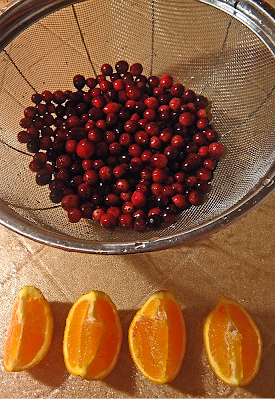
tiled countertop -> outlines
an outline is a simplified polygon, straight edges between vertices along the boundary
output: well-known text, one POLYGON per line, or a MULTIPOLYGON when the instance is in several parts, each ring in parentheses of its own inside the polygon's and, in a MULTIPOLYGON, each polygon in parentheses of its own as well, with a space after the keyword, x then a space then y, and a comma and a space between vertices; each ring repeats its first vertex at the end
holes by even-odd
MULTIPOLYGON (((48 398, 85 398, 89 397, 118 398, 138 397, 142 398, 217 397, 259 397, 275 397, 275 297, 274 293, 275 271, 274 253, 275 243, 275 194, 273 194, 265 202, 243 219, 208 237, 187 245, 167 250, 147 254, 118 256, 92 255, 65 251, 37 243, 0 226, 0 295, 1 299, 0 308, 1 329, 0 348, 1 367, 0 376, 0 397, 7 398, 37 397, 48 398), (65 368, 62 352, 62 343, 65 320, 70 307, 77 298, 92 289, 103 290, 109 294, 119 310, 124 331, 124 340, 117 366, 109 376, 100 382, 88 382, 69 374, 65 368), (127 330, 134 313, 153 292, 160 289, 172 290, 180 301, 187 327, 187 348, 182 368, 175 381, 165 385, 156 385, 149 382, 138 373, 131 360, 127 344, 127 330), (249 311, 259 327, 263 338, 264 347, 262 363, 259 373, 252 383, 243 388, 231 388, 216 378, 208 364, 202 338, 202 329, 205 318, 222 294, 235 298, 249 311), (27 372, 19 373, 7 373, 3 367, 3 348, 11 309, 15 295, 24 284, 39 287, 51 304, 55 321, 55 328, 52 345, 48 354, 40 364, 27 372)), ((0 9, 11 1, 0 0, 0 9)), ((275 8, 275 0, 269 1, 275 8)))

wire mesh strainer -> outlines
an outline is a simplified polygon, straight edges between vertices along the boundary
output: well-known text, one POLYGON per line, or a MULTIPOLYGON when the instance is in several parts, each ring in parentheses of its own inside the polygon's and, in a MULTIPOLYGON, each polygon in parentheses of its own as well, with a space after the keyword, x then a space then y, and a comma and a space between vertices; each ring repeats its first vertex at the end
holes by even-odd
POLYGON ((267 197, 274 190, 275 128, 274 98, 275 70, 275 28, 274 11, 265 3, 248 0, 239 1, 197 0, 89 0, 77 2, 60 0, 20 0, 12 3, 0 16, 0 146, 1 152, 0 215, 1 223, 17 232, 47 244, 71 250, 114 254, 150 251, 166 248, 193 240, 203 235, 217 230, 246 214, 267 197), (100 73, 101 64, 107 62, 114 66, 119 59, 125 59, 130 63, 139 62, 143 64, 145 75, 169 73, 186 87, 206 96, 212 101, 212 121, 226 149, 226 153, 220 161, 212 182, 212 189, 205 203, 197 207, 193 206, 182 212, 174 225, 141 233, 117 228, 110 233, 92 221, 82 220, 77 224, 70 224, 64 211, 50 202, 48 187, 37 187, 33 174, 28 167, 31 157, 17 140, 17 135, 24 108, 30 104, 30 98, 34 91, 72 89, 72 78, 77 72, 87 77, 100 73))

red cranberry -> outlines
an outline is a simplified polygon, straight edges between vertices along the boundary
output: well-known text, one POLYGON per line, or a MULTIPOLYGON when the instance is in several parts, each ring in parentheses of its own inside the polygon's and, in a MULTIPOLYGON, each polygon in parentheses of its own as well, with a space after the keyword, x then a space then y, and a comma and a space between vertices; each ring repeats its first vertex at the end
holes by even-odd
POLYGON ((104 167, 101 167, 99 171, 99 175, 100 179, 104 180, 108 180, 107 181, 111 179, 113 175, 112 173, 112 169, 111 168, 107 166, 102 166, 104 167))
POLYGON ((121 74, 125 74, 128 70, 129 66, 127 62, 128 61, 120 60, 122 61, 118 61, 115 65, 115 68, 117 72, 117 73, 121 74))
POLYGON ((173 203, 180 209, 184 209, 188 207, 188 200, 186 196, 183 194, 179 193, 175 195, 172 198, 173 203))
POLYGON ((83 139, 78 143, 77 148, 77 154, 80 158, 85 159, 90 158, 94 153, 96 148, 94 142, 93 142, 87 138, 88 139, 83 139))
POLYGON ((162 88, 166 90, 171 88, 173 84, 173 77, 169 74, 164 74, 161 78, 159 83, 162 88))
POLYGON ((54 98, 52 92, 48 90, 45 90, 41 93, 42 99, 43 100, 47 103, 51 103, 49 102, 53 101, 54 98))
POLYGON ((145 206, 147 202, 147 198, 146 194, 141 191, 136 191, 132 193, 131 200, 133 204, 136 208, 141 208, 145 206))
POLYGON ((61 204, 62 208, 66 211, 68 211, 73 208, 79 208, 81 203, 80 197, 78 195, 74 194, 68 194, 70 195, 65 195, 62 199, 61 204))
POLYGON ((137 76, 142 74, 143 68, 142 64, 138 63, 133 63, 135 64, 132 64, 130 68, 130 72, 133 76, 137 76))
POLYGON ((144 232, 147 228, 146 222, 145 219, 139 218, 138 218, 134 220, 133 225, 134 230, 136 230, 138 232, 144 232))
POLYGON ((197 190, 193 190, 193 191, 189 193, 188 197, 188 201, 193 205, 199 205, 203 203, 203 196, 202 192, 197 190))
POLYGON ((91 203, 89 202, 85 202, 87 203, 83 203, 80 207, 80 208, 82 215, 83 218, 90 219, 92 218, 93 211, 93 207, 91 203))
POLYGON ((209 146, 209 154, 214 160, 218 160, 222 155, 224 152, 224 147, 222 143, 218 142, 212 142, 209 146))
POLYGON ((106 213, 101 216, 100 221, 101 226, 106 229, 110 229, 112 230, 116 227, 117 223, 118 222, 116 217, 115 216, 111 214, 106 213))
POLYGON ((82 216, 82 213, 80 209, 78 208, 73 208, 68 211, 68 218, 71 223, 75 223, 79 222, 82 216))
POLYGON ((86 82, 86 80, 84 76, 80 74, 76 74, 78 75, 75 75, 73 79, 73 83, 76 89, 80 90, 85 86, 86 82))
POLYGON ((163 169, 159 168, 155 168, 153 172, 152 173, 152 178, 155 183, 160 183, 164 182, 167 177, 167 172, 163 169))
POLYGON ((177 84, 173 84, 170 90, 171 95, 177 97, 181 97, 183 94, 184 90, 184 86, 180 83, 175 83, 177 84))
POLYGON ((98 182, 99 176, 97 171, 91 169, 84 172, 83 178, 84 182, 85 182, 91 185, 95 185, 98 182))
POLYGON ((118 222, 120 227, 124 228, 125 229, 131 229, 133 225, 133 216, 130 214, 121 214, 118 222))
POLYGON ((148 217, 146 222, 148 227, 152 229, 157 229, 161 227, 161 224, 162 220, 160 215, 154 214, 148 217))

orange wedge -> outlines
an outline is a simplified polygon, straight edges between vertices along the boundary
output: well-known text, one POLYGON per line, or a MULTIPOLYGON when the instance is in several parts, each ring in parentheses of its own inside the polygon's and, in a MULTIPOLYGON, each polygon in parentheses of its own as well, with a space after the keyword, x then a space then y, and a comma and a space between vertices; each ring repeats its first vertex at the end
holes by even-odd
POLYGON ((185 352, 186 342, 186 335, 185 324, 180 305, 174 295, 168 291, 160 291, 153 294, 136 314, 131 323, 129 330, 129 349, 134 362, 139 370, 146 378, 155 383, 163 383, 171 381, 176 377, 181 367, 185 352))
POLYGON ((78 375, 87 380, 99 380, 104 378, 112 371, 116 364, 120 351, 122 340, 122 329, 117 309, 108 295, 100 291, 92 291, 87 294, 81 296, 74 304, 70 310, 66 322, 63 344, 63 351, 65 364, 67 369, 71 374, 78 375))
POLYGON ((225 383, 232 386, 245 386, 255 377, 259 369, 262 353, 262 341, 260 333, 254 321, 245 309, 237 302, 223 295, 219 300, 216 306, 210 313, 205 321, 203 334, 206 351, 208 358, 210 364, 217 376, 225 383))
POLYGON ((53 319, 50 305, 43 296, 40 290, 32 286, 25 286, 19 292, 15 300, 12 312, 4 350, 4 367, 7 372, 22 371, 28 369, 38 364, 45 356, 51 344, 53 329, 53 319))

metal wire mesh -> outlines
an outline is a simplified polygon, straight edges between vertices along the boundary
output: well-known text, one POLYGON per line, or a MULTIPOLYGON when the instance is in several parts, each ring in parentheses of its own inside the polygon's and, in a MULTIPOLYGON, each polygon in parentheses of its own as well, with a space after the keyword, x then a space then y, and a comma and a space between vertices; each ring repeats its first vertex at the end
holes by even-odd
POLYGON ((112 252, 122 252, 128 242, 132 244, 126 251, 137 251, 151 249, 146 243, 152 243, 161 237, 161 245, 154 248, 167 247, 178 242, 173 240, 179 235, 182 242, 190 238, 189 231, 195 232, 192 237, 196 237, 196 230, 222 215, 226 218, 228 212, 257 187, 265 178, 273 165, 275 156, 275 138, 274 93, 275 71, 274 54, 261 37, 233 16, 215 7, 195 0, 175 1, 99 0, 90 0, 65 7, 41 19, 24 30, 10 42, 0 54, 0 126, 1 172, 0 197, 15 219, 18 214, 22 227, 25 220, 35 227, 43 227, 49 244, 58 245, 64 240, 68 249, 72 240, 78 239, 78 250, 94 251, 93 243, 97 244, 97 251, 104 251, 105 243, 113 243, 112 252), (49 200, 49 191, 47 187, 38 187, 28 165, 31 159, 24 146, 17 142, 17 135, 24 108, 30 104, 30 98, 34 91, 72 89, 73 76, 77 73, 90 77, 100 72, 101 66, 105 61, 113 65, 120 59, 125 59, 130 63, 139 62, 144 65, 144 75, 169 73, 186 87, 206 96, 212 101, 212 121, 226 149, 226 154, 219 163, 212 182, 212 189, 206 202, 198 207, 192 207, 182 212, 175 224, 140 234, 134 231, 124 231, 118 228, 113 232, 106 231, 93 221, 82 220, 77 224, 70 224, 64 211, 49 200), (50 240, 57 233, 58 239, 50 240), (142 247, 136 244, 145 243, 142 247))

